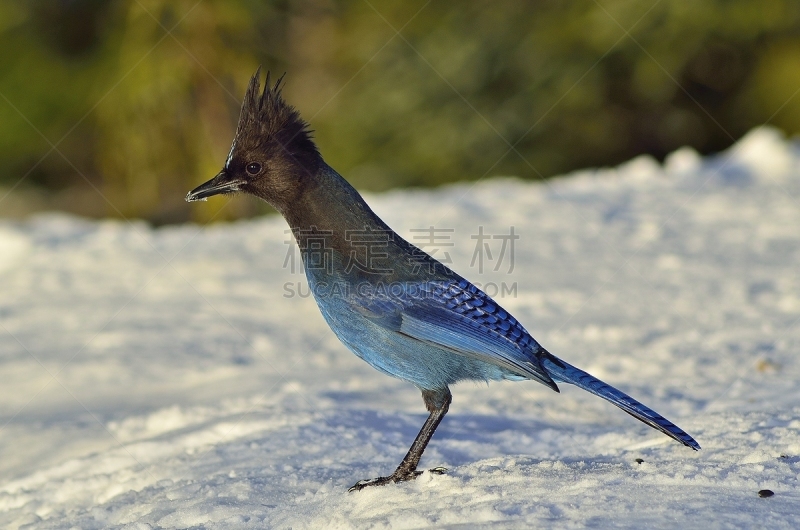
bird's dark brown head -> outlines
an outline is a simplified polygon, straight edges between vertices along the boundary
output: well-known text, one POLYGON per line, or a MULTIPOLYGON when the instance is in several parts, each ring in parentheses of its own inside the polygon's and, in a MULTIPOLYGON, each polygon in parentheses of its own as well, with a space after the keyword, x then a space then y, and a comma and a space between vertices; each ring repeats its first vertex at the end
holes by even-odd
POLYGON ((308 125, 300 116, 298 111, 284 101, 281 95, 281 78, 271 87, 268 72, 263 92, 260 91, 260 67, 251 79, 243 103, 236 133, 230 152, 223 168, 214 178, 194 189, 185 197, 188 202, 203 200, 213 195, 243 192, 258 196, 281 211, 290 204, 308 187, 314 184, 314 178, 322 163, 322 159, 312 139, 308 125))

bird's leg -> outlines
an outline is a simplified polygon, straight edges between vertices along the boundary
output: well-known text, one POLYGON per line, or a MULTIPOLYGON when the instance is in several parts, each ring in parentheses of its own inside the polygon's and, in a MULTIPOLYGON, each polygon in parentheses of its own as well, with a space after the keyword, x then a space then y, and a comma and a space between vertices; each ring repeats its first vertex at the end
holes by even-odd
MULTIPOLYGON (((423 399, 430 414, 410 448, 398 467, 391 476, 359 481, 348 491, 358 491, 366 487, 413 480, 422 473, 417 467, 424 451, 439 424, 447 412, 452 399, 450 391, 446 388, 438 390, 422 390, 423 399)), ((429 470, 433 473, 442 474, 447 470, 440 467, 429 470)))

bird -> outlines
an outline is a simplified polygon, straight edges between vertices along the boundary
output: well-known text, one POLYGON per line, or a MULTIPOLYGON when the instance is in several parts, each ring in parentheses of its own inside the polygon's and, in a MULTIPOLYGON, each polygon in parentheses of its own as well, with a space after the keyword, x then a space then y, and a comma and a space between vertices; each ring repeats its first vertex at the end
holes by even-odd
MULTIPOLYGON (((461 381, 534 380, 560 393, 558 383, 571 384, 603 398, 644 423, 696 451, 701 447, 690 435, 659 414, 624 393, 550 353, 530 335, 520 322, 482 290, 396 233, 375 214, 355 188, 325 162, 315 142, 309 125, 282 95, 284 73, 273 85, 268 71, 263 91, 260 87, 261 67, 249 81, 232 145, 221 172, 187 194, 186 202, 201 201, 215 195, 242 193, 258 197, 274 207, 286 220, 298 245, 311 292, 328 326, 346 347, 377 370, 417 386, 429 415, 399 466, 390 475, 358 481, 349 491, 413 480, 424 472, 418 469, 421 456, 452 402, 450 386, 461 381)), ((448 470, 438 466, 429 472, 440 475, 448 470)))

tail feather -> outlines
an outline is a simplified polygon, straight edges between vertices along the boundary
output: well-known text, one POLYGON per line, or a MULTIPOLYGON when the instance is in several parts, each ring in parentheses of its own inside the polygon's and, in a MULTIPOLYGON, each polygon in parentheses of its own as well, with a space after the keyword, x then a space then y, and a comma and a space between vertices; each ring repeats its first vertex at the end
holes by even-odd
POLYGON ((587 373, 551 355, 547 354, 541 362, 553 380, 572 384, 607 400, 639 420, 687 446, 695 450, 699 450, 700 446, 693 438, 677 426, 654 411, 622 392, 587 373))

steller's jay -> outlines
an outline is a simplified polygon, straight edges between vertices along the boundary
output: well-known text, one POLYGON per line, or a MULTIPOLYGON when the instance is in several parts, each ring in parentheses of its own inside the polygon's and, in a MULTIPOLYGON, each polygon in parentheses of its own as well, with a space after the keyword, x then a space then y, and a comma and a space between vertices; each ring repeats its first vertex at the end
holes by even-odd
MULTIPOLYGON (((463 380, 535 380, 558 392, 557 382, 572 384, 605 399, 645 423, 696 451, 701 447, 691 436, 657 413, 618 390, 558 358, 543 348, 513 316, 477 287, 395 233, 369 207, 355 189, 325 163, 312 139, 308 125, 294 108, 282 100, 280 79, 271 87, 268 73, 264 90, 260 94, 260 67, 249 83, 232 147, 222 170, 214 178, 188 193, 186 201, 204 200, 212 195, 242 192, 259 197, 277 209, 287 221, 300 248, 308 281, 322 315, 338 338, 358 356, 378 370, 417 385, 430 414, 400 465, 391 475, 357 482, 350 490, 414 479, 423 472, 416 469, 424 450, 451 403, 450 385, 463 380)), ((443 474, 442 467, 430 471, 443 474)))

